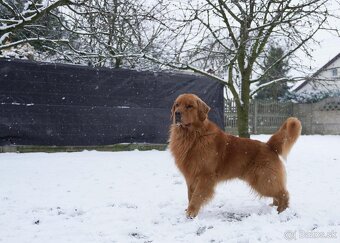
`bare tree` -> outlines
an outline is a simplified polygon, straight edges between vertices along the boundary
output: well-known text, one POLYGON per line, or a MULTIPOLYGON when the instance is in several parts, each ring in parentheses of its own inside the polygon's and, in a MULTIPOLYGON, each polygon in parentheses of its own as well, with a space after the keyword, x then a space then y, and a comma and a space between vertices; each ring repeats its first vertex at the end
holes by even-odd
POLYGON ((28 0, 24 1, 10 0, 0 0, 0 50, 5 50, 26 43, 32 43, 54 54, 49 59, 55 61, 88 64, 96 66, 122 67, 124 65, 128 67, 145 67, 151 63, 133 56, 127 57, 120 54, 139 53, 141 52, 156 56, 157 45, 156 40, 166 28, 161 21, 163 4, 149 4, 148 1, 116 0, 28 0), (53 25, 43 20, 47 18, 53 20, 53 25))
POLYGON ((288 80, 284 77, 275 79, 263 85, 256 85, 271 69, 276 63, 261 72, 259 67, 271 43, 275 42, 285 47, 283 55, 277 62, 281 61, 295 54, 297 50, 301 50, 308 55, 310 51, 309 46, 310 42, 315 41, 313 37, 319 30, 327 28, 327 21, 329 17, 336 17, 328 9, 328 0, 303 0, 299 1, 287 0, 244 1, 230 0, 215 0, 193 1, 188 0, 176 2, 171 8, 178 10, 175 15, 168 15, 172 22, 177 24, 177 30, 174 26, 176 36, 175 41, 169 43, 169 47, 176 51, 173 55, 173 59, 169 60, 169 56, 159 60, 144 54, 145 58, 173 68, 189 70, 203 74, 224 83, 235 100, 237 107, 239 136, 249 137, 248 119, 249 105, 251 97, 264 87, 283 80, 288 80), (252 86, 256 87, 253 91, 252 86))
POLYGON ((51 1, 33 0, 20 1, 12 0, 0 0, 0 50, 20 45, 25 43, 40 42, 64 42, 68 41, 60 38, 55 39, 42 35, 41 28, 48 28, 48 26, 42 26, 37 24, 38 21, 56 9, 69 4, 74 3, 70 0, 49 0, 51 1))
MULTIPOLYGON (((309 44, 316 40, 312 39, 319 30, 327 28, 329 18, 339 17, 330 11, 328 0, 266 0, 262 1, 250 0, 246 1, 230 0, 204 0, 200 1, 184 0, 173 1, 167 0, 136 0, 129 0, 27 0, 20 9, 17 0, 0 0, 0 50, 26 42, 38 41, 63 42, 68 46, 48 47, 70 62, 89 63, 95 66, 127 67, 145 67, 146 63, 141 63, 144 58, 157 65, 184 70, 191 70, 215 79, 225 84, 228 91, 233 97, 237 106, 239 136, 249 137, 248 126, 249 99, 266 86, 288 79, 281 77, 257 86, 261 79, 267 75, 276 64, 275 62, 264 71, 260 68, 271 44, 275 42, 284 47, 284 53, 277 63, 294 55, 299 49, 307 55, 311 54, 309 44), (33 24, 47 13, 55 17, 68 35, 67 39, 50 39, 40 35, 11 41, 17 30, 24 29, 30 31, 33 24), (60 8, 61 14, 51 11, 62 6, 67 8, 60 8), (3 9, 6 15, 2 14, 3 9)), ((295 59, 290 58, 292 64, 295 59)))
POLYGON ((152 55, 157 55, 152 51, 160 49, 155 47, 156 40, 162 33, 166 29, 161 21, 162 4, 147 4, 147 1, 119 0, 88 0, 85 4, 74 6, 69 6, 70 11, 64 13, 64 20, 57 16, 61 25, 72 34, 72 41, 69 42, 69 51, 62 51, 66 59, 71 59, 75 62, 88 63, 94 66, 105 66, 118 68, 123 66, 130 67, 145 66, 146 63, 139 64, 144 61, 129 54, 133 54, 142 52, 152 55))

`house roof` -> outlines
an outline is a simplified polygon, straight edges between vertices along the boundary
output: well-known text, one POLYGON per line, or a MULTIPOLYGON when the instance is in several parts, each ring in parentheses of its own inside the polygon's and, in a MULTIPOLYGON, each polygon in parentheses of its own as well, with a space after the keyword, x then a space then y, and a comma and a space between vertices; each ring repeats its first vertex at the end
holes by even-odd
POLYGON ((318 75, 334 62, 338 59, 340 58, 340 53, 339 53, 329 61, 323 66, 319 69, 313 74, 309 77, 301 84, 296 88, 295 89, 294 91, 297 91, 301 89, 302 88, 315 77, 318 75))

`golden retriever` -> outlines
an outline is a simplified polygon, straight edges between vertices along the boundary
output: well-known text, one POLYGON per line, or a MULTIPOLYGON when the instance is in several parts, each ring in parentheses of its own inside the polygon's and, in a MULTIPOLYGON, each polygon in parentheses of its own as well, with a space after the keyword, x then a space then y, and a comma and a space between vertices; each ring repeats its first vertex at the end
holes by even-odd
POLYGON ((210 109, 208 105, 202 101, 199 97, 193 94, 182 94, 176 100, 172 108, 172 124, 170 128, 169 148, 175 160, 177 166, 185 178, 187 186, 189 203, 186 211, 187 217, 191 218, 196 217, 201 207, 213 196, 215 186, 219 182, 237 178, 244 180, 261 196, 272 197, 274 201, 272 205, 276 206, 279 213, 286 209, 289 204, 289 194, 286 188, 286 176, 285 167, 281 159, 285 159, 293 145, 301 133, 301 122, 296 118, 288 118, 275 134, 271 137, 267 143, 249 139, 236 137, 223 132, 218 126, 209 120, 207 115, 210 109))

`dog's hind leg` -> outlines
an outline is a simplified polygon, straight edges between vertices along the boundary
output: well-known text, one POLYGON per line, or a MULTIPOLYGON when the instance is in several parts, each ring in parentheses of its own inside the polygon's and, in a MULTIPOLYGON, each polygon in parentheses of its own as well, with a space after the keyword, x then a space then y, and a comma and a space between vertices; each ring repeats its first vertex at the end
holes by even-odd
POLYGON ((216 184, 216 181, 215 176, 211 175, 200 175, 196 180, 195 187, 190 199, 189 204, 187 210, 187 216, 188 218, 192 218, 196 217, 199 211, 203 204, 204 204, 210 200, 214 193, 214 189, 216 184))
POLYGON ((278 206, 277 210, 279 213, 283 211, 288 207, 289 203, 289 194, 286 188, 286 174, 283 165, 280 161, 274 161, 271 163, 267 164, 264 166, 259 166, 249 171, 245 178, 245 179, 254 190, 259 193, 259 195, 267 197, 273 197, 273 202, 272 206, 278 206))
POLYGON ((280 213, 286 209, 289 205, 289 194, 287 190, 286 191, 285 186, 280 183, 278 183, 282 185, 277 185, 277 183, 273 183, 270 188, 259 185, 261 183, 253 185, 252 186, 259 194, 263 196, 272 197, 273 199, 273 203, 269 205, 272 206, 277 206, 277 210, 279 214, 280 213))
POLYGON ((278 213, 280 213, 286 209, 289 205, 289 194, 287 190, 282 190, 282 192, 281 190, 277 196, 276 196, 274 200, 276 199, 278 203, 278 207, 277 209, 278 213))
POLYGON ((270 206, 278 206, 279 204, 277 199, 273 198, 273 203, 270 204, 270 206))

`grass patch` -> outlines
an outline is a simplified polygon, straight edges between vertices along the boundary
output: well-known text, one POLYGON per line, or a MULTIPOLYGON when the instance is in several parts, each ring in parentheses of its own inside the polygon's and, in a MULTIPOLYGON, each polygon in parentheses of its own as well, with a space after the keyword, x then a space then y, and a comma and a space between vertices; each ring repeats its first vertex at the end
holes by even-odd
POLYGON ((136 149, 141 151, 154 150, 158 150, 162 151, 166 150, 167 146, 166 144, 114 144, 116 145, 94 146, 42 146, 24 145, 4 146, 0 146, 0 153, 12 152, 19 153, 43 152, 47 153, 64 152, 78 152, 86 150, 105 151, 115 152, 120 151, 131 151, 136 149))

